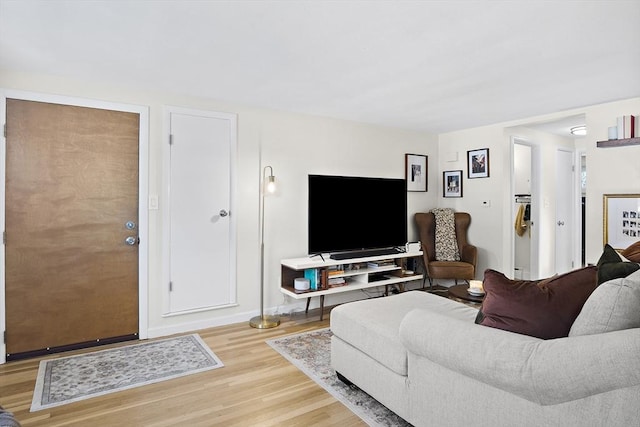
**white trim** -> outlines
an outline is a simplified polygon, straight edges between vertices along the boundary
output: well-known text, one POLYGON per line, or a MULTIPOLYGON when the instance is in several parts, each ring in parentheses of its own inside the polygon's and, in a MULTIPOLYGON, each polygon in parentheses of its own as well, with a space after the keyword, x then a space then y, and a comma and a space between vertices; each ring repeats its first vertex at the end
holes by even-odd
POLYGON ((162 204, 162 231, 163 235, 162 254, 162 317, 172 317, 196 312, 207 311, 235 306, 237 305, 237 275, 236 271, 237 253, 236 188, 237 152, 237 114, 164 105, 163 109, 162 162, 162 196, 166 202, 162 204), (177 312, 173 313, 170 308, 170 300, 169 283, 171 279, 171 208, 170 204, 171 160, 170 140, 171 128, 171 114, 180 114, 213 118, 228 120, 230 124, 230 130, 229 139, 231 144, 229 153, 230 159, 230 206, 229 219, 230 223, 229 262, 229 283, 230 299, 229 303, 220 306, 204 307, 200 309, 177 312))
MULTIPOLYGON (((5 199, 6 177, 6 138, 4 132, 4 127, 6 124, 6 95, 4 91, 0 91, 0 117, 2 118, 1 129, 0 160, 0 224, 1 228, 0 232, 4 232, 6 223, 5 220, 5 199)), ((0 314, 0 364, 6 363, 6 345, 4 335, 6 328, 6 310, 5 271, 6 262, 5 257, 5 246, 3 242, 0 246, 0 309, 2 310, 0 314)))
MULTIPOLYGON (((148 338, 148 301, 149 229, 148 213, 149 157, 149 107, 139 105, 118 103, 89 99, 24 91, 0 89, 0 115, 3 119, 3 126, 6 121, 6 102, 7 98, 93 108, 106 109, 140 114, 139 145, 139 227, 138 234, 140 238, 138 268, 138 282, 139 318, 138 324, 139 338, 144 339, 148 338)), ((0 223, 3 231, 5 226, 6 140, 2 131, 2 145, 0 149, 0 223)), ((0 258, 2 262, 0 273, 0 306, 3 310, 0 316, 0 331, 6 331, 5 271, 5 250, 4 245, 0 245, 0 258)), ((0 340, 0 364, 6 363, 6 346, 4 340, 0 340)))
POLYGON ((584 265, 582 262, 582 255, 583 245, 586 250, 586 241, 583 242, 582 230, 583 226, 582 211, 582 187, 581 182, 582 176, 582 172, 581 168, 583 155, 587 161, 587 153, 585 149, 576 149, 574 161, 575 169, 574 177, 575 177, 574 189, 575 199, 575 226, 576 232, 574 236, 574 244, 575 252, 574 257, 576 260, 576 268, 586 266, 588 263, 585 256, 584 265))
POLYGON ((162 326, 149 329, 149 338, 154 338, 167 336, 180 333, 190 332, 221 326, 246 322, 247 328, 249 328, 249 323, 248 319, 260 314, 260 310, 251 310, 253 311, 240 313, 222 317, 210 318, 181 323, 173 325, 162 326))
POLYGON ((218 306, 214 306, 192 309, 177 312, 173 312, 162 314, 162 318, 168 318, 177 316, 181 316, 187 314, 206 312, 221 309, 223 309, 240 306, 235 302, 233 303, 220 305, 218 306))

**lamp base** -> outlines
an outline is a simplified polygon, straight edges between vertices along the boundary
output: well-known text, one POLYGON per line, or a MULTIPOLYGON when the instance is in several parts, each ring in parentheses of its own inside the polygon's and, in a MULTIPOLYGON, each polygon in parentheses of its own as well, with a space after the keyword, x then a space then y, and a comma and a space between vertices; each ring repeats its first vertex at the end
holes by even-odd
POLYGON ((250 319, 250 326, 254 328, 263 329, 267 329, 277 327, 280 323, 280 318, 276 316, 265 315, 263 316, 257 316, 250 319))

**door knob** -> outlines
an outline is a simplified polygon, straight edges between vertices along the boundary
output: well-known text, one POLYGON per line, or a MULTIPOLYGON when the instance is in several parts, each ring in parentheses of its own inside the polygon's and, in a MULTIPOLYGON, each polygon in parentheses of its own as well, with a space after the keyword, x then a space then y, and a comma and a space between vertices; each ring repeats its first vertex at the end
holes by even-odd
POLYGON ((226 210, 222 209, 223 210, 220 210, 219 214, 221 217, 225 217, 229 215, 229 214, 226 210))
POLYGON ((137 244, 138 242, 138 238, 134 236, 128 236, 127 238, 126 236, 125 243, 128 245, 133 246, 137 244))

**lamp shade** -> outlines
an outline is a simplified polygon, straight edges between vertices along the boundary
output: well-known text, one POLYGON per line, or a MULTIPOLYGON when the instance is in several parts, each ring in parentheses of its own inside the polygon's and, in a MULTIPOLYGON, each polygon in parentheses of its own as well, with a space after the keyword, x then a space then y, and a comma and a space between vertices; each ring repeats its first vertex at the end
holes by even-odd
POLYGON ((276 189, 275 176, 271 175, 267 177, 266 190, 270 193, 274 193, 276 189))

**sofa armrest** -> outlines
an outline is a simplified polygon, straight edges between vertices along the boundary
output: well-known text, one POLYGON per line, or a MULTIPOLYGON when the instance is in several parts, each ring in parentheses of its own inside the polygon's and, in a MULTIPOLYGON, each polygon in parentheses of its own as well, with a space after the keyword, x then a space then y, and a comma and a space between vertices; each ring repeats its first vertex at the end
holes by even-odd
POLYGON ((601 334, 544 340, 459 320, 443 314, 421 309, 415 309, 406 315, 400 325, 400 339, 409 352, 458 373, 542 405, 551 405, 566 402, 617 389, 640 385, 640 329, 631 329, 601 334))

